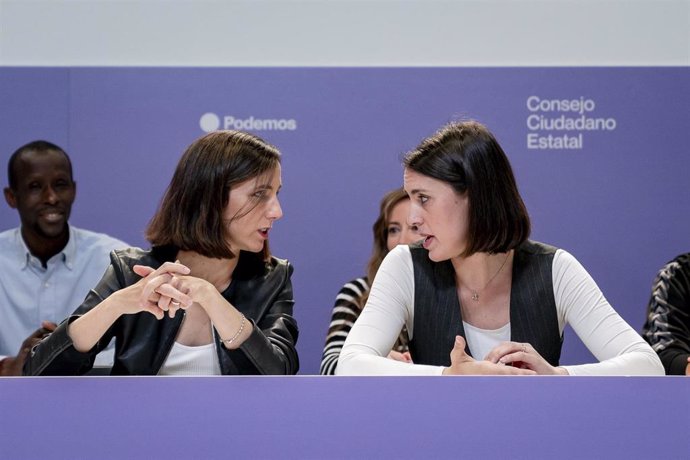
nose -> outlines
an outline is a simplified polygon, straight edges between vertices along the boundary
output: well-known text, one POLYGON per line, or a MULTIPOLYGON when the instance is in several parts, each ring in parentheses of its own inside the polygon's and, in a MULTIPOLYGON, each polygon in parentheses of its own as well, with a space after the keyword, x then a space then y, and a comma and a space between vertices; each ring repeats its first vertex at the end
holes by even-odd
POLYGON ((413 227, 420 227, 422 223, 422 219, 416 208, 418 207, 414 204, 411 204, 408 216, 406 222, 408 226, 413 227))
POLYGON ((283 215, 282 207, 281 206, 279 201, 277 197, 276 197, 271 205, 268 210, 267 217, 271 220, 276 220, 280 219, 283 215))
POLYGON ((43 190, 43 199, 45 203, 53 204, 57 203, 58 199, 59 199, 57 194, 54 189, 50 186, 46 186, 43 190))

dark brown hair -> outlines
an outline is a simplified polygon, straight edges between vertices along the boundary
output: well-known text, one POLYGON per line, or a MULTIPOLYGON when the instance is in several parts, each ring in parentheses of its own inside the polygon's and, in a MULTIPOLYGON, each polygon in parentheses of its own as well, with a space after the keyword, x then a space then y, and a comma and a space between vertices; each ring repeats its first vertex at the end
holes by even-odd
POLYGON ((367 277, 370 285, 373 281, 376 273, 382 261, 389 251, 387 246, 388 228, 391 213, 394 207, 402 201, 409 198, 403 189, 399 188, 389 192, 381 199, 379 215, 372 228, 374 239, 373 250, 372 255, 367 265, 367 277))
MULTIPOLYGON (((223 221, 223 212, 229 201, 229 194, 236 185, 247 180, 268 174, 276 168, 281 160, 278 150, 258 137, 244 132, 226 130, 212 132, 194 141, 187 149, 179 161, 172 179, 165 193, 158 210, 147 227, 146 237, 153 246, 173 246, 179 249, 194 251, 204 256, 218 258, 231 258, 236 256, 228 245, 228 222, 223 221)), ((258 198, 232 218, 237 219, 249 213, 259 202, 258 198)), ((264 244, 263 257, 266 261, 269 255, 268 246, 264 244)))
POLYGON ((506 155, 491 132, 483 125, 475 121, 467 121, 448 124, 432 136, 426 139, 414 150, 406 155, 403 166, 416 172, 448 183, 460 194, 467 194, 469 207, 468 214, 468 242, 463 256, 469 256, 478 252, 499 253, 514 249, 528 238, 530 233, 530 219, 523 201, 518 191, 513 171, 506 155))

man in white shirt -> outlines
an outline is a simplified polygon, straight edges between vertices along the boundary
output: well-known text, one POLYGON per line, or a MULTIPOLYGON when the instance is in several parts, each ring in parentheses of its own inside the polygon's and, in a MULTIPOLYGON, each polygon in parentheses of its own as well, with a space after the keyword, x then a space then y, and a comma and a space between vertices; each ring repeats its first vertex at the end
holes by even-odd
MULTIPOLYGON (((0 233, 0 375, 21 375, 23 363, 31 348, 79 306, 90 289, 94 287, 103 274, 109 262, 109 253, 114 249, 128 247, 126 243, 106 235, 69 226, 68 221, 76 193, 76 185, 72 176, 72 166, 68 155, 57 145, 44 141, 34 141, 19 148, 10 158, 8 165, 8 186, 3 190, 8 206, 18 210, 21 226, 0 233)), ((107 365, 107 355, 102 363, 107 365)))

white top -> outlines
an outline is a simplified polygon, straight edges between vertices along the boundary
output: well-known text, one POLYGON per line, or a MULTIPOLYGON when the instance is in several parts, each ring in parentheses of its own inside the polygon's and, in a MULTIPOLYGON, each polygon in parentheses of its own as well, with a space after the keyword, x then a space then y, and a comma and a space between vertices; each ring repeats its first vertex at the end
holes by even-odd
MULTIPOLYGON (((557 250, 553 258, 552 277, 559 329, 561 335, 566 324, 570 325, 590 351, 601 362, 590 364, 563 366, 571 375, 664 375, 664 370, 658 357, 648 344, 613 309, 589 274, 573 256, 562 250, 557 250)), ((440 375, 444 368, 440 366, 409 364, 385 358, 403 326, 406 324, 410 339, 414 337, 414 277, 412 257, 408 246, 401 245, 392 250, 383 261, 377 273, 366 306, 348 336, 340 356, 336 371, 337 375, 440 375)), ((470 334, 467 338, 470 349, 478 345, 475 338, 481 336, 488 341, 485 331, 475 328, 476 335, 470 334)))
POLYGON ((472 356, 478 359, 484 359, 490 351, 501 343, 506 341, 510 341, 511 323, 509 322, 500 328, 495 330, 481 329, 463 321, 463 326, 465 333, 465 338, 472 356))
POLYGON ((173 346, 157 375, 221 375, 221 372, 216 351, 215 343, 199 346, 188 346, 181 344, 176 341, 173 346))

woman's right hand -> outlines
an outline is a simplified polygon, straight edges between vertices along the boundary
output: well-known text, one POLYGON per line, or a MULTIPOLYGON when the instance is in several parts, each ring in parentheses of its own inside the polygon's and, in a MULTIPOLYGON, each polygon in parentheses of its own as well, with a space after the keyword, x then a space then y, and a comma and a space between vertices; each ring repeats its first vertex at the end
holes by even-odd
POLYGON ((189 268, 179 263, 167 262, 156 269, 147 266, 135 265, 133 271, 143 277, 134 284, 116 291, 96 306, 78 318, 68 326, 68 334, 75 349, 81 352, 89 352, 122 314, 134 314, 144 311, 150 313, 160 320, 168 309, 172 299, 180 303, 180 308, 186 308, 192 304, 191 299, 184 293, 180 292, 175 289, 169 290, 167 297, 155 292, 160 286, 173 280, 175 275, 185 275, 190 272, 189 268))
POLYGON ((456 336, 454 347, 450 352, 451 366, 443 369, 443 375, 536 375, 536 372, 528 369, 521 369, 509 366, 494 363, 487 361, 478 361, 474 359, 465 352, 465 342, 464 338, 460 336, 456 336))
POLYGON ((143 277, 133 285, 115 292, 111 297, 116 297, 122 314, 134 314, 143 311, 151 313, 158 319, 162 319, 167 311, 179 308, 187 308, 192 305, 192 300, 184 292, 174 291, 173 296, 164 296, 157 292, 159 287, 174 280, 175 274, 186 275, 190 273, 189 268, 177 262, 166 262, 156 269, 141 265, 134 265, 133 271, 143 277))

